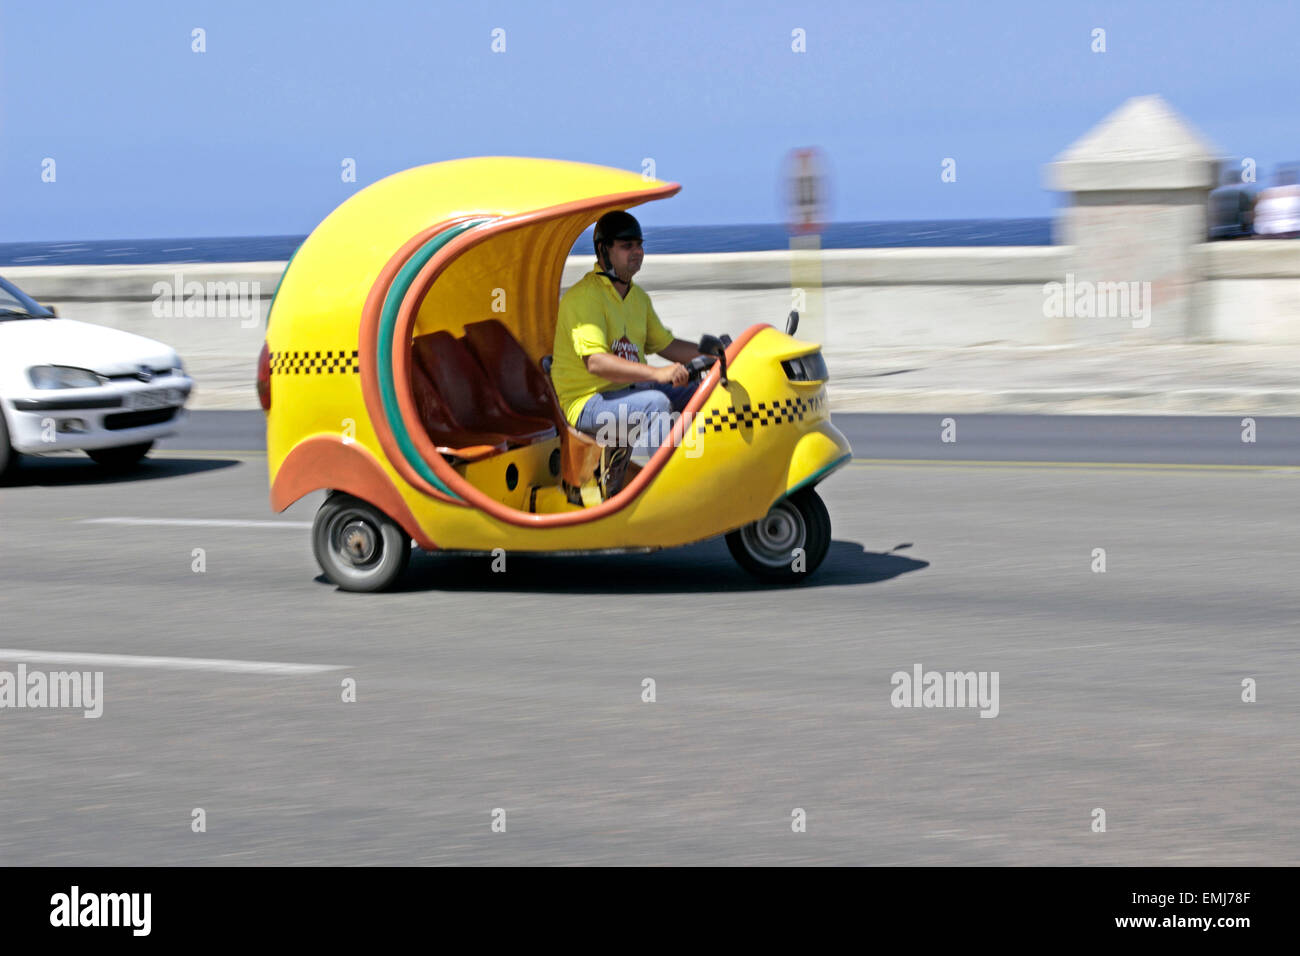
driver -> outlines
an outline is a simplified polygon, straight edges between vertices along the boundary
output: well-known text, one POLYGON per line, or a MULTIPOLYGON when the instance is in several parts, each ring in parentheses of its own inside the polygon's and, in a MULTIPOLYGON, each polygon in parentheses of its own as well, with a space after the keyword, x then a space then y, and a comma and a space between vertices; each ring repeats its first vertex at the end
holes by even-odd
POLYGON ((625 211, 611 211, 598 220, 593 234, 597 265, 561 297, 553 350, 552 379, 566 419, 580 431, 599 436, 607 448, 602 478, 606 498, 619 490, 633 449, 655 447, 669 436, 673 412, 681 412, 699 384, 689 382, 685 364, 700 355, 695 345, 674 337, 658 318, 645 291, 631 282, 643 262, 642 234, 638 221, 625 211), (668 366, 650 367, 644 359, 647 351, 669 360, 668 366))

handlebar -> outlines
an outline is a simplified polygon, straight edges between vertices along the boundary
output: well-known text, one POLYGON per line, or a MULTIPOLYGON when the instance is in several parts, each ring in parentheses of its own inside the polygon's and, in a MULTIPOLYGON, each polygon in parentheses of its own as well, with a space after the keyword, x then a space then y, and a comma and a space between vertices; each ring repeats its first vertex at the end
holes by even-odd
POLYGON ((701 380, 708 371, 717 361, 716 357, 703 355, 691 360, 686 366, 688 373, 688 382, 697 382, 701 380))

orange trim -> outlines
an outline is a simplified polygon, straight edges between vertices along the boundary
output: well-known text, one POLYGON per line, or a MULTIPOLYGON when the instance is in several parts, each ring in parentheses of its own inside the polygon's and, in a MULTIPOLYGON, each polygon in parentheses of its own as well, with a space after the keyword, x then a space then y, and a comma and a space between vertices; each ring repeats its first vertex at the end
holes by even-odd
MULTIPOLYGON (((477 217, 462 216, 437 223, 408 240, 388 262, 373 283, 364 305, 359 329, 358 352, 363 397, 371 423, 388 460, 411 485, 424 494, 449 504, 464 506, 465 502, 453 498, 436 489, 410 468, 388 424, 378 381, 377 361, 378 353, 378 331, 384 303, 396 275, 411 257, 426 243, 438 234, 460 223, 477 217)), ((409 378, 399 381, 399 393, 404 386, 409 391, 409 378)), ((441 462, 443 458, 435 451, 434 458, 441 462)), ((397 354, 405 354, 408 350, 399 350, 397 354)), ((419 422, 418 413, 413 420, 419 422)))
POLYGON ((320 475, 329 475, 329 487, 358 497, 378 508, 394 520, 425 550, 436 550, 437 546, 423 531, 393 484, 376 459, 360 445, 344 442, 341 437, 332 435, 315 435, 297 444, 286 457, 279 470, 271 490, 271 504, 275 512, 281 512, 305 495, 321 488, 320 475))
POLYGON ((475 445, 463 447, 437 446, 438 454, 447 454, 467 462, 474 462, 503 452, 506 449, 504 445, 475 445))

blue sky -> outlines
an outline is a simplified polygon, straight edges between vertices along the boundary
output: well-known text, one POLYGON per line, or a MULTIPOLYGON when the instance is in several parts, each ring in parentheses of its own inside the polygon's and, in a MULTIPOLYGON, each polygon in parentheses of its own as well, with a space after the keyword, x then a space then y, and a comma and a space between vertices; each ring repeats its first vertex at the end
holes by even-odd
POLYGON ((1300 4, 988 2, 612 3, 265 2, 0 2, 0 241, 302 234, 363 185, 412 165, 468 155, 507 154, 560 157, 638 170, 653 157, 659 176, 685 186, 676 199, 645 208, 643 221, 663 225, 782 221, 778 173, 790 148, 816 144, 827 155, 835 220, 1049 216, 1058 199, 1042 187, 1041 166, 1129 96, 1158 92, 1227 154, 1254 157, 1265 175, 1275 162, 1300 158, 1295 52, 1300 46, 1300 4), (340 162, 355 158, 358 183, 341 182, 340 162), (944 157, 957 159, 957 182, 939 180, 944 157), (1093 28, 1106 29, 1106 53, 1090 50, 1093 28), (194 27, 206 30, 206 53, 190 50, 194 27), (807 52, 791 52, 791 31, 805 30, 807 52), (505 53, 491 52, 493 28, 505 29, 505 53), (54 158, 56 182, 41 182, 42 160, 54 158))

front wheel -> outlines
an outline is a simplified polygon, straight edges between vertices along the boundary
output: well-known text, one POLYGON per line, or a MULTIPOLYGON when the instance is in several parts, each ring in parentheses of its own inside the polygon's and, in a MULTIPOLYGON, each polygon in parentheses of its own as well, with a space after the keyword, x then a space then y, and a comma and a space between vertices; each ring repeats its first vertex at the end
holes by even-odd
POLYGON ((124 471, 136 465, 152 449, 153 441, 131 445, 87 450, 89 457, 99 465, 104 468, 111 471, 124 471))
POLYGON ((345 494, 335 493, 319 508, 314 521, 312 534, 314 555, 326 577, 343 591, 374 592, 391 588, 405 569, 410 558, 411 540, 400 526, 380 510, 361 500, 345 494))
POLYGON ((729 549, 738 563, 757 578, 770 583, 789 584, 802 580, 815 571, 825 558, 831 541, 831 527, 828 513, 823 502, 813 489, 809 488, 777 501, 765 517, 728 534, 725 539, 729 549))

